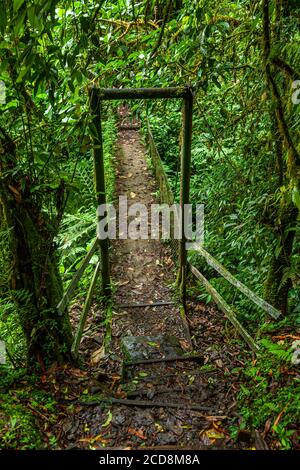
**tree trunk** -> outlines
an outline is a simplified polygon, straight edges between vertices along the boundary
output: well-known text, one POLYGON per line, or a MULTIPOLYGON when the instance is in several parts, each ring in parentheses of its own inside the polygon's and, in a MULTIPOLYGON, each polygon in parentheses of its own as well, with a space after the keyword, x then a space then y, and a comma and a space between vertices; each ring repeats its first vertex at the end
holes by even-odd
MULTIPOLYGON (((272 40, 278 43, 280 42, 280 20, 282 13, 282 7, 283 3, 279 0, 276 3, 276 23, 273 29, 273 37, 271 33, 270 4, 269 0, 263 0, 262 6, 263 20, 263 58, 265 70, 266 83, 270 99, 270 108, 269 110, 275 147, 275 151, 277 160, 277 170, 279 186, 283 184, 288 188, 293 177, 293 175, 297 175, 299 168, 300 157, 286 120, 285 113, 284 99, 281 95, 279 87, 276 80, 276 73, 273 72, 270 61, 271 50, 273 45, 272 40)), ((292 284, 290 277, 285 280, 285 273, 290 267, 293 249, 293 244, 295 236, 295 230, 290 230, 296 226, 298 214, 298 209, 291 203, 287 202, 282 195, 282 199, 278 204, 277 213, 273 225, 274 230, 278 233, 280 245, 279 255, 273 254, 270 262, 270 266, 265 286, 265 299, 275 307, 281 310, 283 314, 288 313, 288 294, 292 284)))
POLYGON ((62 362, 70 358, 70 352, 72 340, 71 326, 67 314, 59 316, 56 310, 56 306, 62 296, 62 284, 58 270, 53 242, 54 223, 43 210, 36 197, 32 195, 21 181, 28 181, 29 177, 13 171, 16 161, 16 157, 13 143, 6 134, 2 144, 2 149, 6 151, 0 162, 0 199, 5 227, 10 228, 9 245, 11 260, 10 288, 14 298, 23 331, 26 339, 28 350, 28 364, 32 366, 38 363, 43 367, 54 361, 62 362))
POLYGON ((286 270, 290 268, 291 257, 293 250, 293 244, 295 236, 295 230, 288 230, 297 224, 298 210, 293 206, 288 208, 278 231, 280 238, 280 251, 279 255, 273 254, 270 262, 268 274, 265 284, 265 300, 278 309, 284 314, 288 314, 288 297, 289 291, 292 286, 292 282, 290 278, 284 280, 286 270))

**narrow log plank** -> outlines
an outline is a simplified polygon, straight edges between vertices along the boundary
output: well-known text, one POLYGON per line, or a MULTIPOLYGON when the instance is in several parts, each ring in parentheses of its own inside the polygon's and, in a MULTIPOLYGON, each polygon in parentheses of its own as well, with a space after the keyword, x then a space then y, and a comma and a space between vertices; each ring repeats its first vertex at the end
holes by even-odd
POLYGON ((169 402, 167 403, 163 402, 140 400, 121 399, 112 397, 100 397, 92 401, 78 401, 77 404, 84 406, 97 406, 102 404, 115 405, 113 404, 120 405, 142 407, 160 407, 180 409, 195 411, 210 411, 211 413, 211 408, 204 406, 192 403, 180 402, 182 403, 175 403, 169 402))
POLYGON ((167 362, 187 361, 196 362, 200 364, 204 364, 204 360, 203 356, 197 355, 192 355, 182 356, 176 355, 178 356, 171 356, 163 358, 144 359, 125 362, 124 363, 125 366, 133 366, 137 365, 167 362))
POLYGON ((167 88, 141 88, 125 89, 118 88, 104 89, 97 89, 102 100, 114 100, 137 99, 154 99, 179 98, 183 98, 187 95, 188 91, 188 87, 169 87, 167 88))
POLYGON ((140 303, 135 304, 131 303, 117 304, 117 308, 134 308, 151 307, 155 307, 164 306, 173 305, 176 303, 173 301, 157 301, 157 302, 150 303, 152 302, 140 303))

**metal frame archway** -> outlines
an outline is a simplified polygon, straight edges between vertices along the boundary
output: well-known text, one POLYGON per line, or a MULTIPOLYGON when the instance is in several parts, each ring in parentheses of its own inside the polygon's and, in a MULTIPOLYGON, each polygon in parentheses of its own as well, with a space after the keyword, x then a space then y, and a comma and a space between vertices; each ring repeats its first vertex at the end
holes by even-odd
MULTIPOLYGON (((105 100, 125 100, 148 99, 183 99, 183 115, 182 122, 183 138, 181 156, 180 200, 182 212, 182 238, 180 243, 179 268, 177 282, 180 287, 183 299, 184 301, 186 294, 186 280, 187 262, 186 241, 184 231, 184 216, 185 204, 189 204, 191 153, 192 131, 193 99, 193 94, 190 87, 153 88, 125 89, 104 89, 94 86, 89 90, 90 102, 90 107, 92 115, 93 152, 94 160, 95 178, 96 196, 98 205, 106 204, 104 160, 101 115, 101 103, 105 100)), ((109 249, 109 244, 108 240, 99 240, 99 244, 101 257, 102 275, 102 283, 103 293, 109 297, 111 293, 110 280, 109 249)))

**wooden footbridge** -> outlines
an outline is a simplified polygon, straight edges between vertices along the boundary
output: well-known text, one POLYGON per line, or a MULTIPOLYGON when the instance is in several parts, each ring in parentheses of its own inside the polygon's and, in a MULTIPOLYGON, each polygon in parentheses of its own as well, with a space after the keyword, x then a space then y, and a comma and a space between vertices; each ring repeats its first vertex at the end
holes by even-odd
MULTIPOLYGON (((183 99, 182 128, 183 141, 181 150, 180 197, 180 203, 182 211, 182 225, 184 221, 185 204, 189 204, 190 176, 192 137, 193 91, 188 87, 136 89, 101 89, 93 86, 89 92, 91 116, 90 128, 93 139, 93 150, 96 198, 97 205, 106 204, 102 125, 101 127, 102 102, 108 100, 183 99)), ((91 305, 92 297, 98 276, 101 276, 102 284, 102 292, 105 300, 108 319, 111 315, 113 302, 111 290, 109 253, 109 240, 96 239, 78 269, 57 307, 58 313, 61 314, 67 307, 86 268, 95 252, 99 250, 99 261, 95 268, 81 316, 78 324, 72 349, 74 356, 78 356, 79 347, 88 313, 91 305)), ((173 248, 173 254, 176 259, 178 268, 177 279, 177 285, 180 291, 182 304, 184 310, 186 298, 187 272, 190 271, 202 284, 215 302, 234 326, 254 353, 258 352, 259 348, 253 339, 237 319, 236 311, 222 297, 198 269, 189 263, 183 226, 182 227, 182 240, 172 240, 173 248)), ((235 288, 241 292, 273 318, 277 319, 282 313, 262 299, 237 279, 201 245, 197 244, 194 249, 204 260, 235 288)), ((173 204, 174 198, 160 157, 158 152, 148 122, 148 147, 159 189, 160 203, 173 204)))

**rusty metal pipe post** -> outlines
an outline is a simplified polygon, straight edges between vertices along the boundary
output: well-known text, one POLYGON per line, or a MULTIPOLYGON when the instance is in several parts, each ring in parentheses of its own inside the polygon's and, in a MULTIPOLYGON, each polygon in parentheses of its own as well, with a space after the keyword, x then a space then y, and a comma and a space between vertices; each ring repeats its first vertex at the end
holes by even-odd
MULTIPOLYGON (((90 98, 90 107, 92 116, 91 125, 93 140, 94 173, 95 179, 95 183, 97 206, 104 204, 106 204, 105 177, 103 147, 101 116, 101 94, 98 88, 92 87, 89 92, 90 98)), ((108 299, 111 295, 110 275, 109 254, 109 243, 108 239, 99 240, 101 271, 102 287, 103 293, 108 299)), ((104 214, 101 219, 105 217, 104 214)))
POLYGON ((191 150, 192 138, 192 126, 193 104, 193 94, 191 89, 187 88, 184 98, 183 113, 183 139, 181 155, 181 178, 180 199, 180 203, 182 211, 182 218, 181 223, 182 229, 179 258, 179 270, 177 278, 177 282, 180 289, 183 305, 185 305, 186 295, 186 284, 187 262, 186 239, 184 227, 185 217, 185 204, 189 204, 190 182, 191 150))

